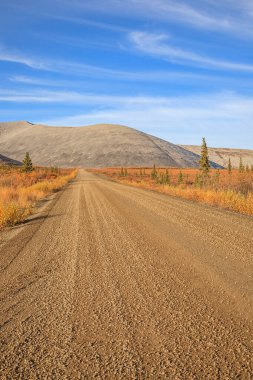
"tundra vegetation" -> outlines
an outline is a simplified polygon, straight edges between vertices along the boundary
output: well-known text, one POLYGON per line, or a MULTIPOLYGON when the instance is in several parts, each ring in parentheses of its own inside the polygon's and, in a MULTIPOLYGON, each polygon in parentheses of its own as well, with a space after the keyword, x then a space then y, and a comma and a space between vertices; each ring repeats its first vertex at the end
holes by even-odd
POLYGON ((244 167, 242 160, 238 163, 239 169, 232 168, 230 160, 226 169, 213 169, 208 166, 202 168, 200 162, 200 169, 187 168, 183 169, 175 168, 158 167, 155 165, 151 168, 146 167, 144 168, 114 168, 92 169, 93 172, 104 174, 119 182, 145 189, 149 189, 168 194, 212 205, 219 206, 226 209, 250 215, 253 215, 253 167, 244 167), (126 172, 128 175, 121 175, 126 172))
POLYGON ((31 212, 36 201, 60 189, 77 174, 75 169, 61 169, 53 167, 48 168, 42 167, 34 167, 28 153, 25 157, 23 162, 23 166, 19 168, 15 167, 4 166, 0 167, 0 228, 11 226, 23 221, 31 212))

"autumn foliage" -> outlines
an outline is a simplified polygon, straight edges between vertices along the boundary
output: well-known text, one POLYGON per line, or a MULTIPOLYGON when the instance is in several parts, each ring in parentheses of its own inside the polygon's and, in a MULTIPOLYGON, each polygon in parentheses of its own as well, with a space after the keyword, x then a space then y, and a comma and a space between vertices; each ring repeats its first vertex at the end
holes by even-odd
POLYGON ((32 208, 35 202, 41 198, 60 189, 70 180, 75 177, 76 171, 72 169, 44 168, 35 168, 32 172, 28 173, 24 172, 21 168, 12 168, 2 166, 4 167, 0 167, 0 228, 7 226, 12 226, 22 221, 32 212, 32 208))
POLYGON ((253 215, 253 170, 248 169, 240 170, 231 168, 222 170, 210 169, 208 174, 203 175, 203 171, 196 169, 188 169, 168 168, 162 167, 158 168, 154 166, 153 168, 127 168, 127 176, 121 174, 126 172, 126 168, 110 168, 91 170, 94 172, 106 175, 117 181, 140 188, 149 189, 175 196, 212 205, 219 206, 226 209, 250 215, 253 215))

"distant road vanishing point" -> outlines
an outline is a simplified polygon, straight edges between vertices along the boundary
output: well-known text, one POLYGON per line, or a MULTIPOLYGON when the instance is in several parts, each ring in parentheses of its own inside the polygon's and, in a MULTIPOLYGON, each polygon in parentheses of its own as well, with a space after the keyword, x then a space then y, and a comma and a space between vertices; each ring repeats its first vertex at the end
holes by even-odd
POLYGON ((0 233, 0 284, 1 288, 0 331, 0 379, 7 379, 179 379, 252 379, 253 373, 253 233, 253 218, 244 216, 156 193, 121 185, 80 169, 78 177, 63 190, 45 202, 40 212, 23 225, 0 233))

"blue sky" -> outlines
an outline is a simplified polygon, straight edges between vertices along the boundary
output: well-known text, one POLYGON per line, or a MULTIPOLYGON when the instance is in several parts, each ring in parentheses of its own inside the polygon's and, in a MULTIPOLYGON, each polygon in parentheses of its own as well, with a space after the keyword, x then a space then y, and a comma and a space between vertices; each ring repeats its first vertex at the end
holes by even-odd
POLYGON ((117 123, 130 126, 163 138, 175 143, 190 144, 200 144, 202 135, 206 137, 209 146, 240 147, 253 149, 253 2, 249 0, 201 0, 174 1, 170 0, 26 0, 10 0, 0 2, 0 121, 25 120, 53 125, 85 125, 99 123, 117 123))

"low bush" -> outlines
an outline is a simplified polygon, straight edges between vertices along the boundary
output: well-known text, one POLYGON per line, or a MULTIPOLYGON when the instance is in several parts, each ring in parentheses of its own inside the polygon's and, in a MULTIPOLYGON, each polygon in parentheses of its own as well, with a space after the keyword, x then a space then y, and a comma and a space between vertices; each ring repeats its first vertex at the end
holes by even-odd
POLYGON ((117 168, 109 168, 92 170, 95 172, 104 174, 120 182, 137 187, 153 190, 171 195, 204 203, 217 206, 244 214, 253 215, 253 170, 241 171, 236 169, 230 170, 219 170, 211 169, 208 175, 204 175, 197 169, 159 168, 155 167, 156 174, 154 177, 154 168, 127 168, 128 176, 124 177, 120 176, 120 170, 124 170, 117 168))
POLYGON ((36 168, 32 173, 24 173, 18 168, 12 168, 4 167, 0 169, 0 228, 15 225, 25 220, 32 210, 34 203, 43 197, 60 189, 76 176, 76 170, 70 169, 57 169, 57 171, 53 168, 36 168))

